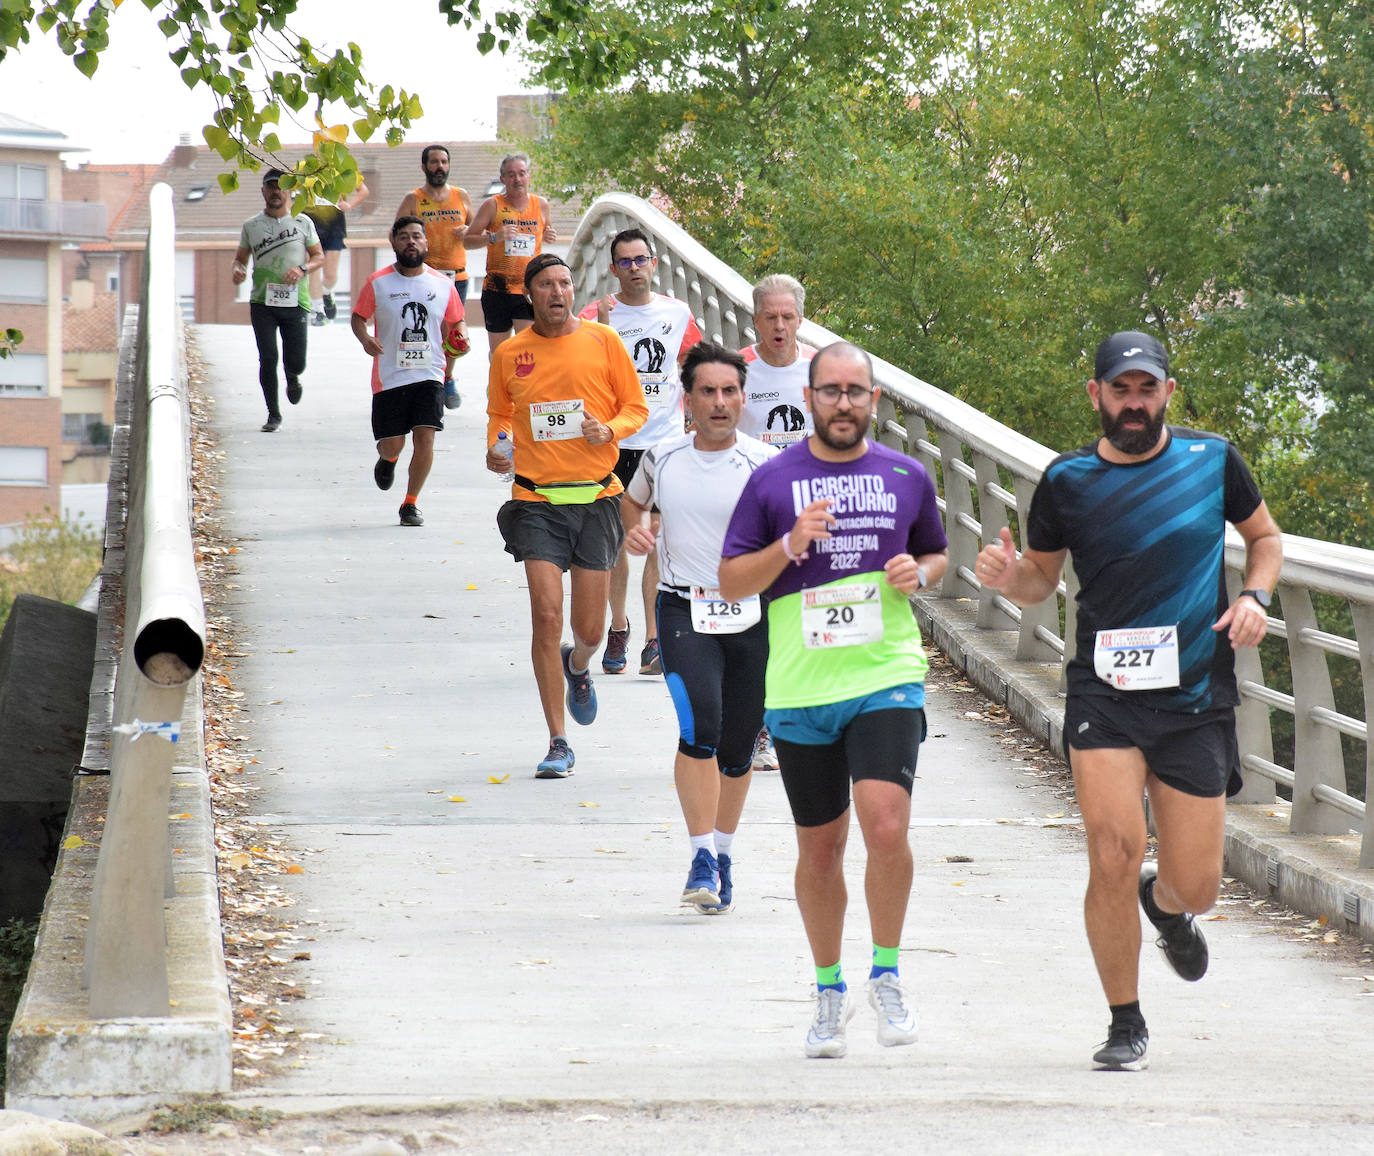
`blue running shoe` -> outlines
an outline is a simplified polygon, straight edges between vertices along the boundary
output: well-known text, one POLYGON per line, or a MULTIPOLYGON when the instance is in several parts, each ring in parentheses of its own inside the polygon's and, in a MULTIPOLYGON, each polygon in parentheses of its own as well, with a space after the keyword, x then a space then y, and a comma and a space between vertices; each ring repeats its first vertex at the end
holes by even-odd
POLYGON ((699 909, 704 906, 718 906, 720 902, 718 887, 718 860, 704 847, 697 850, 692 861, 686 886, 683 891, 681 901, 683 905, 697 906, 699 909))
POLYGON ((569 660, 573 650, 572 645, 564 644, 560 650, 565 678, 568 684, 566 707, 576 723, 587 726, 595 720, 597 712, 597 700, 588 670, 576 675, 570 669, 569 660))
POLYGON ((719 902, 714 904, 699 901, 695 905, 701 914, 710 915, 724 914, 731 909, 733 892, 731 872, 732 861, 728 854, 720 854, 717 858, 718 880, 719 878, 718 894, 719 902))
POLYGON ((447 378, 444 382, 444 404, 447 409, 451 410, 455 410, 461 406, 461 398, 453 378, 447 378))
POLYGON ((565 738, 559 737, 552 740, 546 758, 537 765, 535 777, 543 779, 565 779, 574 773, 575 757, 565 738))
POLYGON ((630 633, 628 623, 626 628, 619 630, 612 628, 608 630, 606 646, 602 658, 602 666, 605 674, 623 674, 627 664, 626 652, 630 633))

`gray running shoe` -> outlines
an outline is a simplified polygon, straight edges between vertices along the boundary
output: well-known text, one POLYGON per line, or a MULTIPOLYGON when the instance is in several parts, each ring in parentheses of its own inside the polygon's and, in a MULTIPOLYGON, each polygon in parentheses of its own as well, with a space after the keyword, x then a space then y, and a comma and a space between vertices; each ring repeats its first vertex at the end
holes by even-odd
POLYGON ((757 736, 751 763, 751 770, 760 771, 777 771, 779 766, 776 753, 769 733, 767 728, 762 728, 757 736))
POLYGON ((830 988, 817 990, 815 1011, 805 1044, 805 1053, 808 1058, 841 1058, 847 1052, 846 1027, 856 1010, 846 991, 830 988))
POLYGON ((1139 1071, 1147 1069, 1149 1065, 1147 1056, 1148 1032, 1145 1025, 1141 1024, 1110 1028, 1108 1039, 1093 1055, 1094 1070, 1129 1071, 1139 1071))
POLYGON ((917 1040, 917 1023, 914 1015, 906 1006, 905 995, 897 974, 890 972, 885 972, 867 981, 867 993, 870 1004, 878 1014, 877 1039, 882 1046, 889 1047, 912 1044, 917 1040))

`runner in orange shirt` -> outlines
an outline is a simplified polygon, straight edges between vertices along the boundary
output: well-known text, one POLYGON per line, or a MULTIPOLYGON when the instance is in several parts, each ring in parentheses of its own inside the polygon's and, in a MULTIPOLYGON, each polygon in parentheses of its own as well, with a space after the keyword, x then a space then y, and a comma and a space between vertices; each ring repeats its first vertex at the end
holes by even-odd
POLYGON ((529 192, 531 166, 527 154, 514 152, 503 159, 499 173, 505 192, 485 199, 467 230, 465 244, 470 248, 487 247, 486 267, 481 302, 491 350, 531 324, 534 315, 525 294, 524 272, 531 259, 542 252, 542 245, 555 243, 559 238, 551 222, 548 201, 529 192))
POLYGON ((576 762, 565 733, 564 684, 567 710, 581 726, 594 721, 598 704, 587 668, 604 634, 610 579, 624 537, 619 510, 622 487, 613 470, 619 457, 618 442, 644 425, 649 412, 635 367, 618 334, 608 326, 578 318, 573 310, 573 282, 567 265, 554 254, 539 254, 527 264, 525 284, 534 324, 492 351, 488 389, 487 468, 498 475, 514 470, 513 497, 500 508, 497 521, 508 552, 525 567, 533 621, 532 661, 550 738, 549 752, 536 768, 536 778, 566 778, 576 762), (564 571, 571 571, 572 644, 562 643, 564 571), (513 462, 496 450, 501 433, 514 443, 513 462))
POLYGON ((466 304, 468 282, 466 264, 466 231, 473 218, 470 196, 463 188, 448 183, 450 167, 449 150, 442 144, 430 144, 422 152, 422 166, 426 182, 406 195, 397 211, 396 217, 414 215, 424 221, 429 251, 424 263, 448 278, 457 288, 460 299, 466 304))

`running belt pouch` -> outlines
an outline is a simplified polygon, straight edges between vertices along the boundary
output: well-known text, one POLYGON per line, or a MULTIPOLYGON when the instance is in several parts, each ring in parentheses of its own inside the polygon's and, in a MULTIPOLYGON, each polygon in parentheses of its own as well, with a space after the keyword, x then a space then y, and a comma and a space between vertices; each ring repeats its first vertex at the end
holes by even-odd
POLYGON ((504 275, 497 273, 487 273, 484 286, 488 291, 497 292, 508 292, 507 283, 504 275))
POLYGON ((598 495, 609 485, 614 475, 610 474, 599 481, 580 481, 540 485, 518 474, 513 479, 521 487, 535 492, 556 505, 589 504, 596 500, 598 495))

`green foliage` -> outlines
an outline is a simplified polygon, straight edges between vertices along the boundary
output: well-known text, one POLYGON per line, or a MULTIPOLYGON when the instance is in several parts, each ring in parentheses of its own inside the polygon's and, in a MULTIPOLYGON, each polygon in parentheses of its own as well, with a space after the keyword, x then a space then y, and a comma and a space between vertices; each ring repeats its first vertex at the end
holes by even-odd
POLYGON ((1166 341, 1179 382, 1171 420, 1223 432, 1242 446, 1286 530, 1374 546, 1374 502, 1365 465, 1374 454, 1369 398, 1374 378, 1374 48, 1367 5, 1336 1, 1105 0, 1074 6, 1051 0, 841 3, 820 7, 745 0, 735 7, 612 0, 555 41, 527 49, 546 80, 560 79, 566 56, 588 52, 603 62, 609 80, 572 82, 538 160, 556 182, 590 195, 611 187, 658 196, 694 236, 749 276, 786 269, 808 285, 808 314, 1045 444, 1063 449, 1091 438, 1097 422, 1083 394, 1096 341, 1115 328, 1146 328, 1166 341))
POLYGON ((31 517, 26 520, 15 541, 7 550, 8 564, 0 557, 0 624, 4 621, 16 596, 21 593, 28 593, 72 604, 80 598, 100 568, 102 557, 102 544, 100 536, 47 510, 43 517, 31 517))
MULTIPOLYGON (((0 927, 0 1043, 7 1037, 27 976, 37 932, 37 923, 12 919, 0 927)), ((6 1049, 0 1046, 0 1088, 4 1087, 6 1067, 6 1049)))
MULTIPOLYGON (((168 57, 189 89, 206 88, 213 94, 218 110, 201 132, 206 144, 228 162, 254 171, 266 164, 287 168, 276 156, 276 129, 284 107, 289 114, 304 114, 317 151, 313 163, 297 167, 295 185, 298 206, 315 199, 332 202, 356 189, 358 172, 346 146, 350 135, 365 142, 380 134, 390 145, 398 145, 423 110, 418 97, 402 88, 374 84, 363 71, 363 50, 354 42, 332 51, 322 49, 292 25, 297 0, 141 0, 147 9, 159 14, 158 27, 168 41, 168 57), (348 124, 327 124, 324 113, 335 103, 348 109, 348 124)), ((35 32, 52 36, 80 73, 90 78, 99 66, 121 0, 90 0, 84 7, 76 0, 5 0, 0 6, 0 62, 8 51, 30 41, 35 32)), ((508 8, 484 17, 479 0, 439 0, 439 8, 450 24, 475 33, 481 51, 505 50, 518 32, 549 43, 561 36, 564 25, 580 21, 591 0, 536 0, 525 13, 508 8)), ((605 74, 597 59, 567 64, 567 75, 591 78, 605 74)))
POLYGON ((0 359, 14 356, 23 340, 23 333, 18 329, 10 327, 5 329, 3 334, 0 338, 0 359))

